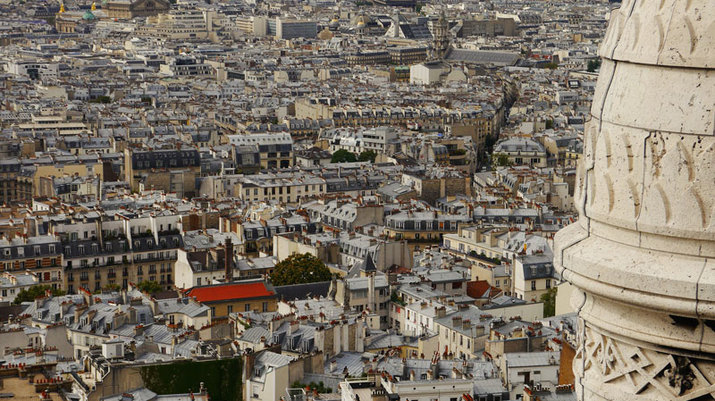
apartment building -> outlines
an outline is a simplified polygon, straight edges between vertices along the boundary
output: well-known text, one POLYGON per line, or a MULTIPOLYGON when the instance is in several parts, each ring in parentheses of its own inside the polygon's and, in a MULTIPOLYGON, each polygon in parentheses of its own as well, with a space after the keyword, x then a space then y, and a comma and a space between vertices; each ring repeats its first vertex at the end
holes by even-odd
POLYGON ((260 169, 283 169, 292 167, 294 165, 293 140, 290 134, 286 132, 278 133, 249 134, 231 135, 227 136, 230 144, 238 148, 249 147, 258 147, 260 169))
POLYGON ((364 311, 379 317, 379 321, 375 323, 378 329, 386 329, 388 325, 389 306, 390 294, 387 278, 384 274, 365 272, 367 276, 350 278, 337 281, 336 292, 335 298, 337 302, 353 311, 362 312, 364 311))
POLYGON ((129 288, 130 283, 138 284, 143 281, 153 281, 168 289, 173 287, 175 278, 174 269, 178 249, 184 244, 179 229, 180 216, 176 215, 111 220, 77 221, 70 220, 56 223, 53 230, 61 240, 63 275, 63 288, 72 294, 82 289, 92 292, 109 287, 129 288))
POLYGON ((245 201, 264 202, 276 201, 291 204, 295 204, 307 199, 320 196, 326 193, 326 183, 324 179, 310 174, 299 172, 279 172, 277 173, 263 173, 247 176, 240 178, 234 187, 234 194, 241 199, 245 201))
MULTIPOLYGON (((63 282, 63 260, 60 240, 51 234, 31 237, 20 236, 10 239, 0 238, 0 264, 2 271, 14 275, 26 273, 36 276, 37 284, 50 285, 54 288, 59 289, 65 288, 63 282)), ((12 282, 12 278, 8 275, 8 279, 12 282)))

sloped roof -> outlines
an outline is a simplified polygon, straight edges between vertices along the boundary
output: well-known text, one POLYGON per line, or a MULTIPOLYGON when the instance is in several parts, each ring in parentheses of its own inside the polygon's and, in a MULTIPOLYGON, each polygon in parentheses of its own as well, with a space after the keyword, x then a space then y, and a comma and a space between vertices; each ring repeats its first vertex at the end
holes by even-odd
POLYGON ((200 302, 211 302, 241 299, 246 299, 275 296, 276 294, 271 285, 271 289, 263 282, 253 282, 249 283, 238 283, 224 284, 196 287, 188 290, 187 295, 195 298, 200 302))

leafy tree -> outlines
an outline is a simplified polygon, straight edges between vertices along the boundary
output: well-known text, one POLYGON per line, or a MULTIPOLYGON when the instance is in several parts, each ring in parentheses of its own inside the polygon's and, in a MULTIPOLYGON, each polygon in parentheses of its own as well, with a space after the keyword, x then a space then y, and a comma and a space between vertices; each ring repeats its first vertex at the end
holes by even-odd
POLYGON ((552 62, 544 64, 544 67, 548 69, 554 70, 554 69, 558 68, 558 64, 554 62, 552 62))
POLYGON ((102 289, 95 292, 96 293, 108 292, 107 293, 113 292, 117 292, 121 290, 121 286, 120 286, 117 284, 107 284, 107 285, 102 288, 102 289))
POLYGON ((593 59, 589 61, 587 65, 587 71, 590 72, 595 72, 600 68, 601 64, 601 60, 599 59, 593 59))
POLYGON ((111 103, 111 99, 109 96, 103 95, 89 101, 91 103, 97 103, 106 104, 111 103))
POLYGON ((374 163, 377 155, 374 151, 370 150, 366 150, 366 151, 361 152, 359 156, 358 157, 358 161, 364 162, 368 161, 374 163))
POLYGON ((497 166, 503 167, 512 165, 511 161, 509 159, 508 155, 500 153, 499 154, 495 154, 493 157, 493 163, 497 166))
POLYGON ((551 288, 545 293, 540 296, 540 301, 544 303, 544 317, 550 317, 555 315, 555 305, 557 292, 557 288, 551 288))
POLYGON ((355 154, 344 149, 340 149, 333 153, 331 160, 332 163, 338 163, 353 162, 357 161, 355 154))
POLYGON ((13 303, 16 304, 20 304, 23 302, 33 301, 37 298, 44 297, 47 290, 51 291, 52 296, 59 296, 65 294, 64 290, 54 289, 49 285, 38 285, 29 288, 21 290, 17 295, 13 303))
POLYGON ((155 281, 143 281, 137 285, 137 289, 138 289, 143 292, 145 292, 149 294, 154 294, 163 290, 162 286, 158 283, 155 281))
POLYGON ((552 129, 554 125, 554 121, 550 119, 545 121, 545 128, 548 129, 552 129))
POLYGON ((326 281, 330 280, 332 276, 330 271, 320 259, 308 253, 303 254, 294 254, 278 263, 276 265, 271 276, 272 283, 277 286, 307 283, 326 281))

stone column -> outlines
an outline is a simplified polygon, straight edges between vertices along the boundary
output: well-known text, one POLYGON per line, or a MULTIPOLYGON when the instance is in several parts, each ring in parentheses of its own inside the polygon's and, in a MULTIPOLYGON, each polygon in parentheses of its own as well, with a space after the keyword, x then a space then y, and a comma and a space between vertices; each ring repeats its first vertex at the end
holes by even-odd
POLYGON ((715 400, 715 10, 714 0, 624 0, 621 8, 611 13, 607 34, 600 50, 603 61, 589 121, 585 128, 584 150, 576 191, 579 220, 556 235, 555 264, 563 277, 577 288, 572 302, 579 314, 579 343, 574 369, 579 400, 715 400))

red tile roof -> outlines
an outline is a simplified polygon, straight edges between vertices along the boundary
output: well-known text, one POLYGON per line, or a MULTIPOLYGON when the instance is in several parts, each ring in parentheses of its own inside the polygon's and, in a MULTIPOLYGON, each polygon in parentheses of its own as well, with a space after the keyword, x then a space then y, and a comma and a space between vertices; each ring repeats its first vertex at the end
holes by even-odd
POLYGON ((194 297, 200 302, 208 302, 265 297, 274 296, 275 292, 267 288, 266 284, 262 282, 257 282, 253 283, 242 283, 226 284, 202 287, 195 287, 186 292, 189 297, 194 297))
POLYGON ((485 298, 492 298, 501 292, 498 288, 490 286, 486 280, 478 280, 480 281, 467 282, 467 295, 471 297, 476 299, 485 298))

